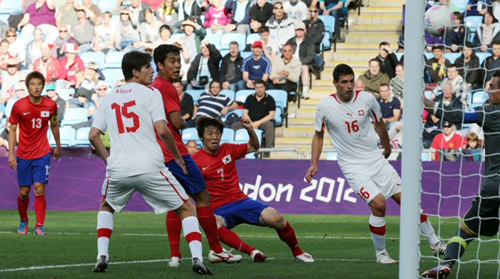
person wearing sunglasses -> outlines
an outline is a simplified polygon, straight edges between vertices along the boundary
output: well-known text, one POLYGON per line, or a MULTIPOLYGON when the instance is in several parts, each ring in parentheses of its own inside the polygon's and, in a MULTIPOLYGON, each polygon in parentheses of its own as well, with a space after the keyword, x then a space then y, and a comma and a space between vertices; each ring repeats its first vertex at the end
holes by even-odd
POLYGON ((304 21, 306 29, 306 40, 314 42, 314 64, 313 69, 316 79, 320 79, 324 64, 324 61, 321 55, 321 46, 323 38, 325 34, 325 26, 323 22, 319 17, 318 9, 315 6, 308 9, 308 16, 306 21, 304 21))
POLYGON ((273 11, 274 15, 267 21, 266 26, 269 28, 271 40, 277 40, 280 50, 284 44, 291 38, 295 36, 294 27, 294 21, 285 13, 283 3, 281 2, 275 2, 273 11))
POLYGON ((60 25, 58 28, 59 35, 53 43, 54 46, 52 50, 52 56, 53 56, 59 59, 65 55, 65 52, 66 44, 73 44, 78 45, 78 43, 76 39, 70 34, 71 31, 70 26, 64 25, 60 25))

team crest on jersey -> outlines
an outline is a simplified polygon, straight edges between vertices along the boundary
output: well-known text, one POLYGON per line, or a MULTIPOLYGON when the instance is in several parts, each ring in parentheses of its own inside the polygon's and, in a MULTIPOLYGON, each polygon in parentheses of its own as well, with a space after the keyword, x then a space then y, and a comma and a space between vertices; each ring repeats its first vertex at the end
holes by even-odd
POLYGON ((363 109, 362 109, 358 111, 358 115, 360 116, 364 116, 365 113, 363 109))
POLYGON ((50 116, 50 112, 48 111, 41 111, 41 117, 49 117, 50 116))
POLYGON ((232 160, 231 155, 228 155, 222 158, 222 162, 225 164, 227 164, 231 162, 232 162, 232 160))

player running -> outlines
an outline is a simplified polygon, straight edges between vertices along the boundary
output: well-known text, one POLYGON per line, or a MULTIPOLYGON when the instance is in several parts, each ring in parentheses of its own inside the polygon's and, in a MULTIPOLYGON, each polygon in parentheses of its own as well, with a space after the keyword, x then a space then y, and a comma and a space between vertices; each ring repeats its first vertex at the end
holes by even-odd
POLYGON ((162 141, 171 151, 177 163, 183 171, 187 173, 184 162, 175 144, 173 137, 168 128, 160 93, 156 89, 146 86, 152 83, 153 70, 151 66, 151 55, 137 51, 132 51, 125 54, 122 61, 122 70, 127 83, 105 97, 94 121, 89 135, 89 139, 98 154, 107 165, 107 176, 103 184, 102 191, 103 198, 97 221, 98 247, 97 262, 93 270, 95 272, 105 272, 108 265, 109 256, 108 247, 114 224, 114 211, 121 212, 135 191, 139 191, 145 200, 154 210, 157 215, 173 209, 180 216, 184 233, 192 254, 193 271, 199 274, 212 274, 211 270, 203 263, 201 235, 198 222, 188 200, 188 196, 175 178, 164 165, 160 147, 157 143, 155 135, 155 129, 162 141), (112 149, 110 155, 106 149, 100 136, 109 130, 112 149))
POLYGON ((231 229, 240 224, 245 223, 260 226, 266 226, 276 230, 280 239, 288 245, 297 261, 310 263, 315 261, 311 255, 303 251, 299 246, 294 230, 288 221, 275 209, 262 202, 251 199, 240 190, 235 160, 244 158, 247 153, 256 152, 260 148, 258 138, 249 119, 241 119, 242 126, 247 130, 250 138, 248 144, 220 144, 224 125, 220 120, 206 117, 202 117, 197 122, 197 132, 203 143, 203 148, 192 157, 201 170, 211 197, 212 205, 219 227, 219 236, 223 242, 234 248, 250 255, 253 261, 264 261, 268 256, 243 242, 231 229))
POLYGON ((444 111, 438 104, 424 98, 424 104, 427 110, 438 118, 457 123, 462 123, 462 118, 465 123, 476 123, 481 126, 484 132, 485 142, 485 173, 482 179, 482 186, 479 194, 473 201, 471 206, 463 218, 459 229, 452 237, 449 241, 444 260, 440 265, 423 273, 420 277, 427 278, 444 278, 448 276, 454 263, 464 254, 468 244, 479 236, 493 236, 498 233, 499 225, 499 215, 500 199, 499 195, 500 181, 500 93, 500 72, 496 71, 493 75, 488 90, 490 104, 478 108, 475 112, 452 111, 444 111))
MULTIPOLYGON (((375 98, 372 94, 364 91, 354 91, 354 73, 351 67, 345 64, 340 64, 335 67, 333 74, 333 83, 337 91, 325 99, 318 105, 315 124, 315 134, 312 141, 312 155, 311 166, 306 173, 306 181, 311 182, 318 169, 318 163, 323 146, 324 128, 328 128, 329 134, 338 153, 338 163, 344 175, 355 192, 366 201, 372 212, 368 222, 376 252, 377 263, 386 264, 396 264, 396 260, 392 259, 386 249, 385 232, 386 232, 385 219, 386 199, 391 198, 400 205, 401 197, 401 179, 395 170, 386 159, 392 153, 385 124, 382 120, 380 107, 375 98), (384 148, 383 155, 377 147, 377 134, 380 139, 384 148), (375 129, 371 128, 374 121, 375 129)), ((421 233, 425 235, 435 254, 444 253, 447 245, 438 239, 431 224, 426 215, 422 213, 420 227, 421 233)))
MULTIPOLYGON (((199 222, 207 237, 211 249, 208 255, 209 261, 213 263, 224 262, 231 263, 241 261, 241 255, 234 255, 224 250, 218 238, 217 229, 217 224, 212 210, 210 206, 210 195, 206 188, 205 182, 199 169, 196 165, 183 142, 180 131, 186 124, 180 113, 180 101, 176 90, 171 81, 178 80, 181 66, 180 48, 174 45, 159 45, 154 52, 154 61, 158 70, 158 76, 152 85, 159 90, 162 96, 168 123, 168 127, 173 135, 178 149, 186 165, 189 174, 184 173, 183 171, 175 161, 173 155, 165 146, 157 134, 157 139, 163 152, 165 165, 177 179, 185 190, 195 201, 197 206, 196 211, 199 222)), ((168 211, 166 220, 168 235, 171 251, 171 257, 169 263, 169 267, 179 267, 181 263, 180 239, 181 227, 181 223, 178 215, 173 211, 168 211)))
POLYGON ((35 231, 35 235, 46 235, 44 227, 44 222, 46 214, 46 208, 45 187, 48 182, 50 165, 50 155, 51 151, 47 136, 47 132, 49 123, 56 143, 56 148, 53 155, 54 159, 58 159, 60 154, 61 147, 58 121, 57 114, 57 104, 49 98, 41 95, 45 84, 45 79, 42 73, 34 71, 27 75, 25 84, 28 88, 29 96, 19 100, 14 104, 9 121, 11 125, 9 136, 9 164, 12 169, 17 169, 18 182, 19 186, 18 205, 18 210, 21 219, 18 234, 28 234, 28 215, 27 211, 29 203, 29 196, 31 185, 34 185, 35 199, 34 207, 37 220, 35 231), (19 141, 17 154, 14 153, 17 131, 19 125, 19 141))

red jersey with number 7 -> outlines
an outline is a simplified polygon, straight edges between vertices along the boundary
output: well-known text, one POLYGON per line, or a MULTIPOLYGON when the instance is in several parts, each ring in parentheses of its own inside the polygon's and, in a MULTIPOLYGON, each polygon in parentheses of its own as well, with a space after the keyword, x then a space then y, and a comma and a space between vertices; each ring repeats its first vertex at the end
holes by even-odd
POLYGON ((47 135, 48 126, 52 117, 57 116, 57 104, 50 98, 43 96, 40 104, 33 104, 28 96, 19 100, 14 104, 9 121, 11 124, 18 125, 19 133, 19 142, 17 152, 17 156, 23 159, 37 159, 43 157, 51 152, 47 135))
POLYGON ((235 162, 237 159, 244 158, 247 152, 248 146, 247 144, 223 144, 219 147, 218 154, 212 155, 206 152, 202 149, 193 155, 194 160, 200 169, 205 180, 207 188, 210 194, 211 204, 212 209, 214 210, 226 204, 248 198, 239 187, 239 180, 235 162))

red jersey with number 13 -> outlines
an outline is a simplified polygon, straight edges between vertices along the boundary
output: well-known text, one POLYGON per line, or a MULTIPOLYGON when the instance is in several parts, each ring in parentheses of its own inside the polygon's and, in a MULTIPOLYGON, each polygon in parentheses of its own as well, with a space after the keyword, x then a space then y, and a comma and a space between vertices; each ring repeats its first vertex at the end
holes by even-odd
POLYGON ((211 204, 213 211, 226 204, 248 198, 239 187, 239 180, 235 162, 237 159, 244 158, 247 152, 248 144, 222 144, 219 148, 218 154, 212 155, 206 152, 202 149, 193 155, 194 160, 200 169, 205 180, 207 188, 210 194, 211 204))
POLYGON ((14 104, 9 121, 12 124, 18 125, 19 133, 19 143, 16 155, 23 159, 37 159, 43 157, 51 152, 48 140, 47 132, 51 117, 57 115, 57 104, 49 98, 44 96, 40 104, 33 104, 28 96, 19 100, 14 104))

